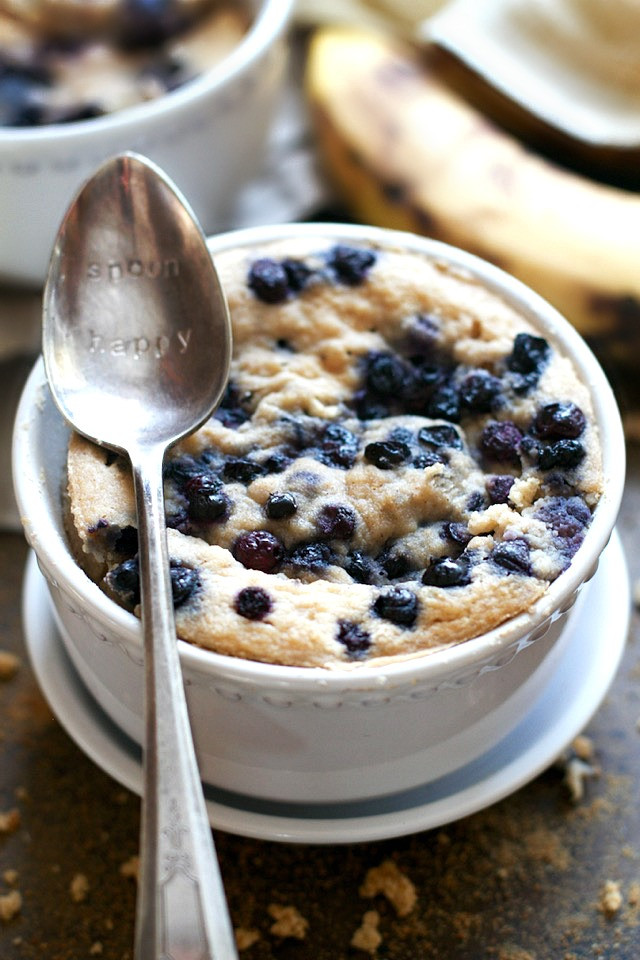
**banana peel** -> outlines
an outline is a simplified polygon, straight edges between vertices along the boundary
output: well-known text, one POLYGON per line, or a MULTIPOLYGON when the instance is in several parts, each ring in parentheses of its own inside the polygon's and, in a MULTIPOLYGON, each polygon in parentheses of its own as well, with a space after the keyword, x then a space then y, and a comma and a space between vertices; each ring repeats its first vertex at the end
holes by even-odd
POLYGON ((527 149, 518 139, 501 130, 445 83, 423 54, 385 35, 344 27, 323 27, 311 38, 306 64, 305 87, 320 160, 350 216, 357 221, 425 234, 481 256, 521 279, 549 301, 596 347, 602 346, 607 357, 629 364, 640 361, 640 195, 600 183, 555 164, 527 149))

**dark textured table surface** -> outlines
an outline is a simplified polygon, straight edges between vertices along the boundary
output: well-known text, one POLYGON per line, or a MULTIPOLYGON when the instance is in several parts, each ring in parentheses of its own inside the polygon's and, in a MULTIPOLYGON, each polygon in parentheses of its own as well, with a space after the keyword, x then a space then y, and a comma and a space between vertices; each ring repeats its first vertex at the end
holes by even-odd
MULTIPOLYGON (((441 828, 381 842, 333 846, 291 845, 245 839, 216 831, 215 835, 234 926, 240 929, 243 960, 355 960, 368 955, 350 945, 367 911, 374 911, 380 942, 375 955, 390 960, 493 958, 500 960, 573 960, 596 957, 636 960, 640 951, 640 622, 634 610, 624 658, 612 688, 585 732, 590 774, 583 779, 584 795, 572 796, 565 781, 566 765, 554 765, 518 792, 483 811, 441 828), (364 897, 367 872, 390 860, 417 896, 409 913, 383 893, 364 897), (279 921, 278 907, 295 908, 279 921), (288 923, 291 916, 307 923, 288 923), (304 932, 303 938, 283 934, 304 932)), ((0 648, 19 657, 18 671, 0 682, 0 960, 125 960, 131 958, 136 885, 131 869, 138 845, 139 801, 86 757, 62 729, 38 689, 25 651, 19 601, 27 547, 19 534, 0 535, 0 648)), ((632 583, 640 577, 640 447, 630 446, 627 487, 619 528, 628 559, 632 583)))

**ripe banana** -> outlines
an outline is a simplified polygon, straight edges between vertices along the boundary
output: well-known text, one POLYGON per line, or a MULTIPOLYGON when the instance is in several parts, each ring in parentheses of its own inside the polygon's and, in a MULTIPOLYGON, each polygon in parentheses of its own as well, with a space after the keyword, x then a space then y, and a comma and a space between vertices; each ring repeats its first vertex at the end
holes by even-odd
POLYGON ((418 53, 382 35, 341 27, 322 27, 311 40, 306 67, 305 84, 320 158, 351 216, 360 221, 429 235, 477 254, 515 275, 555 305, 596 348, 603 347, 605 355, 627 363, 640 358, 640 195, 599 183, 559 167, 526 149, 518 140, 500 130, 448 86, 418 53))

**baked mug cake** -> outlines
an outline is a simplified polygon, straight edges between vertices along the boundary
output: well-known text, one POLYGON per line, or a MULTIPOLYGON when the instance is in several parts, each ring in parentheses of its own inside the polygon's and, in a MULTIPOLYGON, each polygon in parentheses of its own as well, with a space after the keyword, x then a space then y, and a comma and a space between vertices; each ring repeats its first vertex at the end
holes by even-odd
MULTIPOLYGON (((348 238, 327 226, 305 234, 217 251, 214 258, 229 303, 234 333, 234 354, 228 390, 213 419, 169 452, 165 465, 166 520, 178 636, 193 645, 237 658, 298 667, 356 668, 408 659, 468 641, 527 611, 572 564, 604 492, 600 442, 590 391, 559 344, 535 327, 533 315, 474 272, 430 249, 348 238)), ((117 604, 136 612, 139 596, 135 509, 128 463, 73 433, 68 450, 66 508, 68 533, 78 562, 117 604)), ((91 349, 123 353, 159 348, 135 339, 106 343, 91 330, 91 349)), ((188 318, 180 335, 182 349, 189 349, 188 318)))
POLYGON ((251 23, 245 4, 225 0, 104 0, 82 4, 74 0, 0 0, 0 126, 28 127, 90 119, 157 98, 180 87, 214 67, 241 42, 251 23))

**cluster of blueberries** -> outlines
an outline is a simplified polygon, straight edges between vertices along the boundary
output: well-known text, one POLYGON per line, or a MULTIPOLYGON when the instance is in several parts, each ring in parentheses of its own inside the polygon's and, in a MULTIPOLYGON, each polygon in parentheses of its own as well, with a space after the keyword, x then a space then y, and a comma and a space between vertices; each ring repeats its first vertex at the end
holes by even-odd
MULTIPOLYGON (((423 469, 435 463, 449 464, 453 452, 464 448, 457 424, 473 414, 491 415, 506 405, 508 394, 525 395, 535 387, 551 351, 544 338, 518 333, 500 376, 483 369, 460 368, 436 353, 437 326, 433 318, 416 317, 408 356, 392 351, 374 351, 362 358, 360 385, 350 403, 345 423, 306 417, 286 419, 289 440, 272 449, 234 458, 209 449, 198 458, 178 457, 168 462, 165 475, 182 507, 166 521, 181 532, 196 534, 208 525, 224 522, 234 508, 228 484, 250 485, 258 476, 281 473, 303 455, 335 469, 349 470, 359 456, 380 470, 389 471, 404 467, 423 469), (384 439, 361 446, 360 434, 366 422, 408 412, 441 421, 412 430, 396 426, 384 439)), ((316 539, 287 545, 284 538, 266 528, 242 532, 231 547, 234 557, 247 568, 269 573, 282 572, 295 576, 302 571, 320 576, 330 564, 338 564, 357 582, 379 586, 371 613, 400 626, 411 627, 419 615, 419 599, 405 581, 415 579, 427 585, 445 588, 467 585, 479 556, 466 548, 471 538, 465 523, 443 522, 439 530, 447 555, 432 559, 426 568, 416 569, 414 560, 396 543, 375 557, 349 547, 359 519, 349 504, 328 503, 315 516, 316 539)), ((571 401, 559 401, 539 407, 526 433, 510 420, 489 419, 480 436, 478 455, 486 465, 505 469, 486 476, 486 491, 470 492, 468 511, 483 509, 492 503, 507 503, 515 475, 526 459, 549 473, 561 493, 545 498, 535 515, 550 528, 558 550, 568 563, 582 541, 592 514, 571 483, 570 473, 586 455, 581 439, 587 424, 583 412, 571 401)), ((260 260, 253 264, 248 283, 262 301, 276 304, 295 295, 318 274, 299 261, 260 260)), ((352 285, 363 281, 375 258, 371 251, 337 246, 326 255, 323 279, 352 285)), ((524 537, 497 543, 489 560, 505 573, 531 575, 529 547, 524 537)), ((234 603, 237 613, 251 621, 265 618, 272 608, 272 599, 264 588, 246 587, 239 592, 234 603)), ((286 489, 272 493, 262 508, 273 529, 293 516, 298 509, 296 494, 286 489)), ((236 385, 232 383, 216 416, 232 429, 250 418, 249 405, 236 385)), ((137 602, 137 560, 127 559, 109 575, 111 587, 129 604, 137 602)), ((337 637, 353 658, 364 656, 371 641, 367 630, 353 621, 339 620, 337 637)), ((176 606, 188 599, 199 588, 198 572, 177 566, 171 568, 176 606)))
MULTIPOLYGON (((27 58, 23 52, 0 47, 0 126, 28 127, 88 120, 102 115, 106 112, 100 103, 87 101, 64 107, 50 104, 48 93, 56 83, 55 74, 51 64, 61 57, 70 57, 86 43, 83 39, 52 37, 42 41, 27 58)), ((182 5, 175 0, 122 0, 118 17, 118 30, 112 41, 121 51, 160 48, 141 69, 141 81, 153 79, 154 83, 167 92, 175 89, 192 78, 187 66, 161 49, 163 42, 180 33, 188 24, 182 5)))

